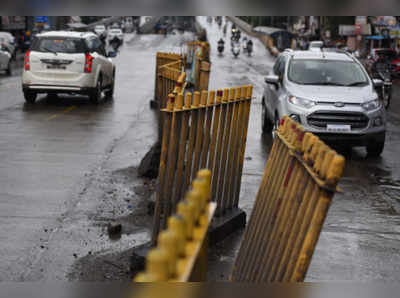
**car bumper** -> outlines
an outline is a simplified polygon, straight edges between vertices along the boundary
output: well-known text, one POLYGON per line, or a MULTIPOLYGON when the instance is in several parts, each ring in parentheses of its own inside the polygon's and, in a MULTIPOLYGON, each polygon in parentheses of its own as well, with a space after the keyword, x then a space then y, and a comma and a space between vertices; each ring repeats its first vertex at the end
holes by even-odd
POLYGON ((329 144, 342 144, 352 146, 365 146, 372 142, 385 142, 385 131, 381 131, 379 132, 364 134, 348 134, 340 133, 342 134, 336 133, 314 133, 322 140, 329 144))
MULTIPOLYGON (((368 122, 364 128, 355 128, 348 131, 339 132, 335 131, 328 131, 326 127, 318 127, 311 124, 308 117, 316 112, 323 112, 323 110, 316 110, 312 112, 304 113, 295 113, 299 111, 289 111, 289 115, 296 115, 301 124, 305 130, 317 135, 322 139, 328 143, 344 143, 353 146, 364 146, 371 141, 381 141, 385 139, 386 124, 386 115, 383 108, 368 112, 360 110, 347 110, 350 114, 357 113, 364 115, 368 122), (381 124, 376 125, 375 120, 380 119, 381 124)), ((334 115, 336 112, 343 113, 342 109, 338 109, 334 110, 330 110, 334 115)), ((337 124, 347 124, 346 122, 337 124)))
POLYGON ((71 73, 51 74, 44 72, 36 71, 38 72, 27 71, 23 71, 22 81, 23 87, 31 89, 44 89, 48 90, 57 89, 66 91, 80 91, 81 89, 94 88, 96 85, 95 75, 93 73, 89 74, 83 73, 71 73))
POLYGON ((90 95, 95 89, 94 87, 84 87, 72 86, 58 85, 54 85, 48 86, 50 85, 30 84, 23 84, 22 86, 23 92, 27 92, 28 91, 38 93, 55 93, 76 94, 90 95))

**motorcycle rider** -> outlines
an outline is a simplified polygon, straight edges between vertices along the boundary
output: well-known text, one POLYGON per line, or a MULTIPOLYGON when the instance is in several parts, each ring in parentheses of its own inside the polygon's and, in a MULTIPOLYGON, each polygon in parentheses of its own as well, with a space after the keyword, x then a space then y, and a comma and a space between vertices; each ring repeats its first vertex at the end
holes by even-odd
POLYGON ((225 43, 223 39, 221 37, 220 40, 218 42, 218 52, 222 54, 222 53, 224 50, 224 43, 225 43))
POLYGON ((392 76, 391 61, 384 55, 380 55, 375 63, 371 66, 372 77, 379 79, 383 81, 383 85, 377 90, 381 98, 386 109, 389 107, 392 94, 392 76))
POLYGON ((253 43, 251 39, 250 38, 247 42, 247 46, 246 48, 249 55, 250 55, 253 49, 253 43))
POLYGON ((247 50, 247 43, 248 41, 246 36, 244 36, 242 40, 243 42, 243 49, 246 50, 247 50))
POLYGON ((390 61, 388 61, 384 55, 380 55, 375 63, 374 62, 371 68, 373 78, 380 78, 380 73, 384 73, 387 69, 390 69, 391 65, 390 61))

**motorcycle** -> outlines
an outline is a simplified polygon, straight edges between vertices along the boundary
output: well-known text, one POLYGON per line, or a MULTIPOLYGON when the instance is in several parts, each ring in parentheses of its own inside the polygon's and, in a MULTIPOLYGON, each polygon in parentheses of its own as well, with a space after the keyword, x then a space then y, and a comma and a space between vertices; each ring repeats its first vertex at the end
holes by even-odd
POLYGON ((220 56, 221 54, 222 56, 222 54, 224 50, 224 44, 223 43, 219 43, 217 48, 220 56))
POLYGON ((253 45, 251 44, 247 44, 246 50, 247 49, 248 56, 251 56, 253 48, 253 45))
POLYGON ((243 39, 242 45, 243 43, 243 51, 246 51, 247 49, 247 39, 245 36, 243 39))
POLYGON ((235 43, 232 48, 232 54, 233 54, 236 59, 240 53, 240 45, 237 43, 235 43))
POLYGON ((383 84, 380 91, 381 91, 381 97, 383 104, 386 110, 389 107, 392 95, 392 86, 393 84, 391 74, 391 70, 389 69, 384 70, 386 71, 379 71, 378 74, 381 79, 382 79, 383 83, 383 84))

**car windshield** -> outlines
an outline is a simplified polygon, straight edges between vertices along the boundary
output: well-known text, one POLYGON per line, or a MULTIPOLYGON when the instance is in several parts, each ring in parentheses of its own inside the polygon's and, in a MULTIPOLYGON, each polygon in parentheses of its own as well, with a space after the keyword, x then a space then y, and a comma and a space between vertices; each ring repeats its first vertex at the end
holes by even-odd
POLYGON ((86 53, 87 49, 83 40, 78 38, 71 38, 49 37, 44 38, 39 38, 35 40, 32 46, 32 51, 44 52, 65 53, 71 53, 69 54, 78 53, 86 53))
POLYGON ((308 85, 326 85, 349 86, 358 86, 367 85, 368 81, 366 76, 359 64, 349 61, 325 60, 319 60, 295 59, 290 62, 288 73, 288 79, 294 83, 308 85))

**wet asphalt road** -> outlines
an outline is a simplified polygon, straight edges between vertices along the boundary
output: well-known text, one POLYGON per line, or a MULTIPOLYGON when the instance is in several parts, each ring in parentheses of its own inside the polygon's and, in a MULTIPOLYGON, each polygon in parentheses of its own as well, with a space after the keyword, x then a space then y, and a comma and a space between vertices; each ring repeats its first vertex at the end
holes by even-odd
MULTIPOLYGON (((157 50, 180 52, 181 41, 192 39, 189 35, 170 36, 144 35, 140 36, 127 36, 127 42, 116 59, 117 77, 114 100, 105 100, 94 106, 82 97, 61 97, 57 99, 40 98, 35 105, 24 105, 21 89, 20 64, 11 78, 0 74, 0 199, 0 280, 28 281, 43 280, 98 280, 129 279, 129 253, 133 246, 146 242, 151 221, 146 208, 154 182, 137 178, 136 167, 156 138, 155 114, 149 109, 149 100, 153 95, 155 54, 157 50), (107 224, 119 221, 123 226, 121 238, 113 240, 107 236, 107 224)), ((307 277, 308 281, 339 280, 400 280, 400 241, 399 215, 400 161, 397 156, 400 139, 400 104, 396 102, 400 95, 397 88, 390 112, 386 147, 381 159, 366 159, 365 149, 357 148, 346 154, 347 162, 345 174, 340 185, 344 192, 335 196, 307 277)), ((255 97, 252 105, 240 206, 250 214, 272 142, 270 137, 261 135, 261 94, 264 86, 263 77, 271 70, 274 60, 260 43, 254 39, 254 54, 251 58, 241 54, 237 60, 231 56, 229 41, 222 57, 216 54, 216 42, 223 34, 216 24, 208 24, 203 17, 199 21, 206 27, 212 47, 211 52, 212 67, 210 89, 253 84, 255 97)), ((213 280, 227 280, 240 240, 240 231, 210 250, 209 278, 213 280)))

